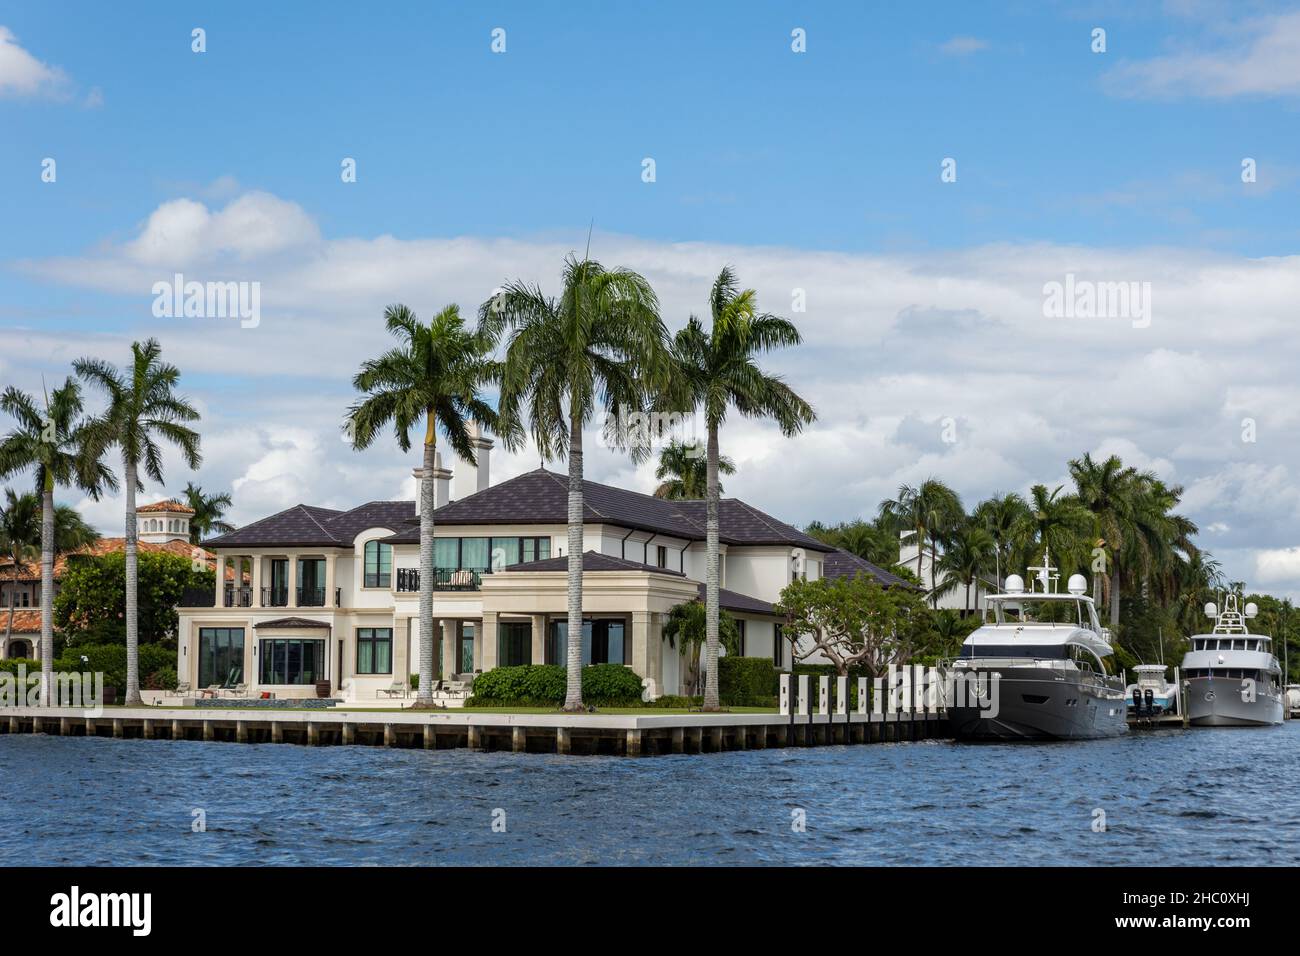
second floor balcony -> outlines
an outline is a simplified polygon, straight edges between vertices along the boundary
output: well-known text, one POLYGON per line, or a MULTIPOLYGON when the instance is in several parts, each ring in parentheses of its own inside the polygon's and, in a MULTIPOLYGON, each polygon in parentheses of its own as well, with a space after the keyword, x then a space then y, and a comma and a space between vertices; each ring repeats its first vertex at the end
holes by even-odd
MULTIPOLYGON (((480 589, 483 574, 491 573, 489 569, 448 569, 440 568, 435 570, 433 589, 437 591, 475 591, 480 589)), ((396 592, 401 593, 419 593, 421 573, 418 569, 405 569, 399 568, 396 572, 396 592)))
MULTIPOLYGON (((289 607, 289 589, 285 587, 269 586, 261 587, 255 603, 254 589, 247 585, 226 585, 223 594, 223 606, 230 608, 272 607, 289 607)), ((295 589, 296 607, 326 607, 326 589, 322 587, 302 587, 295 589)), ((333 595, 333 607, 341 607, 341 588, 335 588, 333 595)))

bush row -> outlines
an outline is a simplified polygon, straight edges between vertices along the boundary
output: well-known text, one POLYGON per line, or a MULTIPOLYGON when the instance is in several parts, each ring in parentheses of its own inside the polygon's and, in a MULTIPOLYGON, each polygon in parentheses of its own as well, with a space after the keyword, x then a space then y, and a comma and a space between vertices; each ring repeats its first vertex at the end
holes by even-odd
MULTIPOLYGON (((84 645, 67 648, 53 663, 54 672, 104 672, 104 687, 114 687, 124 692, 126 681, 126 647, 121 645, 108 644, 104 645, 84 645), (83 654, 89 661, 83 665, 81 658, 83 654)), ((140 644, 139 649, 139 669, 141 688, 174 690, 177 683, 177 652, 155 644, 140 644)), ((40 660, 20 659, 0 660, 0 670, 16 673, 20 664, 25 664, 28 674, 39 674, 41 667, 40 660)))
MULTIPOLYGON (((559 665, 521 665, 496 668, 476 677, 473 686, 473 695, 467 703, 474 705, 561 706, 565 700, 567 685, 566 669, 559 665)), ((641 700, 641 678, 628 668, 618 664, 596 664, 582 669, 582 692, 585 703, 600 706, 637 706, 641 700)))

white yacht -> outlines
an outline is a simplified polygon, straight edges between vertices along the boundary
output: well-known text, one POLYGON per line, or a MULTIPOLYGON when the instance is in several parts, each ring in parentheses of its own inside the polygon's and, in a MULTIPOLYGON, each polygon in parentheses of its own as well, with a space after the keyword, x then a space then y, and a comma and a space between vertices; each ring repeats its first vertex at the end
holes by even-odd
POLYGON ((1087 739, 1123 735, 1128 729, 1123 678, 1106 674, 1104 659, 1112 654, 1108 632, 1101 627, 1083 575, 1071 575, 1065 593, 1056 592, 1057 576, 1045 553, 1043 566, 1034 569, 1038 586, 1027 591, 1019 575, 1008 576, 1002 593, 989 596, 985 623, 964 641, 960 657, 949 664, 952 676, 978 688, 979 701, 958 693, 947 711, 957 739, 1087 739))
POLYGON ((1205 614, 1216 622, 1211 633, 1191 636, 1191 648, 1183 659, 1182 674, 1188 688, 1188 716, 1190 724, 1196 726, 1255 726, 1279 724, 1283 719, 1283 692, 1280 666, 1272 651, 1270 636, 1249 633, 1247 621, 1257 615, 1256 605, 1249 603, 1240 611, 1238 594, 1227 593, 1221 612, 1212 601, 1205 606, 1205 614))

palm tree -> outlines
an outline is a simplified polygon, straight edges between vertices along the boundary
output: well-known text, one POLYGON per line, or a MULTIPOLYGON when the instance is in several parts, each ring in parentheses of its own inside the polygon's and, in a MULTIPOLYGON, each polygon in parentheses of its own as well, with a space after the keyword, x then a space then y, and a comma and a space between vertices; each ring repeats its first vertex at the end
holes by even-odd
POLYGON ((69 377, 62 386, 47 395, 44 409, 39 408, 33 397, 10 385, 0 397, 0 408, 17 420, 17 427, 0 444, 0 479, 29 468, 35 468, 36 491, 41 497, 41 689, 42 701, 49 702, 53 676, 53 568, 55 548, 55 509, 53 497, 57 485, 76 487, 97 500, 103 489, 116 489, 117 483, 113 475, 86 446, 89 426, 81 420, 83 406, 78 382, 69 377))
POLYGON ((1017 524, 1023 521, 1028 508, 1023 498, 1018 493, 994 494, 977 506, 972 516, 993 538, 995 545, 995 573, 997 586, 1002 587, 1002 570, 1010 556, 1017 524))
MULTIPOLYGON (((568 457, 568 506, 567 685, 565 711, 581 711, 582 569, 584 506, 582 430, 600 402, 608 414, 621 408, 646 409, 646 400, 667 378, 666 334, 654 292, 643 277, 627 269, 606 270, 598 261, 569 255, 564 263, 560 298, 545 297, 540 288, 517 280, 509 283, 479 309, 480 329, 495 338, 510 332, 500 382, 500 415, 508 426, 507 447, 520 447, 524 420, 542 458, 568 457)), ((615 445, 627 445, 626 436, 606 430, 615 445)), ((631 446, 634 457, 645 453, 644 446, 631 446)))
MULTIPOLYGON (((655 477, 661 482, 654 491, 654 497, 672 500, 699 500, 707 495, 707 460, 698 444, 689 444, 673 438, 661 451, 655 477)), ((718 469, 720 474, 735 474, 735 465, 731 459, 724 456, 719 458, 718 469)), ((719 494, 724 490, 719 483, 719 494)))
POLYGON ((55 505, 55 554, 74 552, 99 540, 101 536, 97 530, 87 522, 77 509, 64 505, 55 505))
POLYGON ((434 558, 436 441, 439 428, 462 460, 476 465, 476 452, 470 425, 472 420, 497 430, 497 414, 479 398, 479 389, 496 375, 496 366, 490 359, 494 341, 487 335, 468 331, 455 304, 444 308, 425 326, 406 305, 396 304, 385 309, 385 328, 402 343, 375 359, 363 363, 352 384, 365 395, 350 407, 348 419, 355 449, 369 448, 381 429, 392 423, 401 451, 409 453, 411 428, 424 424, 423 455, 419 487, 420 547, 420 613, 419 678, 416 707, 433 707, 434 662, 433 599, 435 580, 434 558))
POLYGON ((136 512, 136 492, 141 489, 140 471, 162 486, 162 452, 158 438, 177 446, 189 468, 197 469, 201 463, 200 436, 186 424, 199 420, 199 413, 188 401, 174 392, 181 373, 177 367, 161 360, 158 340, 151 338, 144 343, 133 342, 131 364, 123 371, 100 359, 82 358, 73 364, 77 375, 105 391, 109 404, 102 414, 86 425, 87 451, 97 467, 111 447, 121 451, 125 497, 125 541, 127 666, 125 704, 141 704, 139 684, 138 611, 138 534, 136 512))
POLYGON ((887 524, 879 519, 869 522, 861 518, 828 527, 815 520, 804 529, 807 534, 831 546, 853 554, 881 567, 886 568, 896 565, 898 556, 898 535, 887 524))
POLYGON ((11 588, 9 598, 9 610, 5 636, 5 647, 11 639, 16 605, 18 576, 22 567, 39 553, 41 523, 38 517, 39 499, 33 494, 18 495, 11 489, 6 488, 4 505, 0 509, 0 552, 10 564, 11 576, 11 588))
POLYGON ((731 405, 744 417, 773 419, 785 436, 793 436, 816 418, 812 407, 779 377, 765 372, 755 363, 758 355, 775 349, 801 344, 801 335, 790 320, 757 311, 755 290, 740 290, 732 270, 724 266, 713 285, 710 297, 712 328, 708 332, 694 315, 672 341, 673 367, 671 387, 665 391, 665 400, 703 409, 707 433, 706 512, 706 678, 703 708, 707 711, 720 709, 718 696, 719 596, 719 430, 731 405))
POLYGON ((1015 538, 1025 551, 1038 555, 1045 551, 1054 556, 1062 568, 1071 566, 1079 560, 1082 540, 1088 535, 1091 524, 1091 516, 1074 495, 1062 494, 1063 486, 1059 485, 1050 492, 1041 483, 1032 486, 1027 510, 1016 529, 1015 538))
POLYGON ((972 520, 964 523, 946 536, 944 553, 937 566, 947 579, 941 591, 950 591, 961 585, 965 585, 965 600, 963 616, 970 615, 971 587, 993 568, 996 554, 996 543, 991 533, 976 521, 972 520))
POLYGON ((225 513, 232 505, 232 495, 227 492, 209 495, 204 493, 201 487, 189 482, 183 492, 186 504, 194 511, 189 521, 190 543, 196 546, 214 533, 225 534, 235 530, 235 526, 224 520, 225 513))
POLYGON ((930 545, 932 574, 930 583, 933 606, 937 609, 937 560, 938 545, 944 534, 964 518, 964 511, 958 494, 941 480, 931 477, 918 486, 900 485, 897 498, 882 502, 878 511, 882 522, 910 532, 906 539, 915 542, 918 551, 916 572, 918 580, 924 583, 922 573, 922 555, 928 539, 930 545))
MULTIPOLYGON (((1129 542, 1130 535, 1135 529, 1135 500, 1138 489, 1138 472, 1130 467, 1125 467, 1118 456, 1112 455, 1102 462, 1096 462, 1089 453, 1069 462, 1069 468, 1079 501, 1092 514, 1095 536, 1108 558, 1108 596, 1111 625, 1116 625, 1119 621, 1121 556, 1129 542)), ((1098 576, 1094 574, 1094 600, 1097 596, 1098 576)))

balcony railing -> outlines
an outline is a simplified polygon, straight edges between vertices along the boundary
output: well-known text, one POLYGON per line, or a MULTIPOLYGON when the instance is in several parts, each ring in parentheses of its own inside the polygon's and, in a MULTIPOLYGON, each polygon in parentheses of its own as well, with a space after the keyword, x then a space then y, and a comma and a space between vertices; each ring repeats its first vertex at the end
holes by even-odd
POLYGON ((288 588, 266 587, 261 587, 261 606, 266 607, 284 607, 288 606, 288 588))
POLYGON ((239 586, 227 585, 224 589, 224 597, 223 606, 246 608, 252 606, 252 588, 248 586, 239 586))
POLYGON ((296 589, 297 601, 298 607, 321 607, 325 606, 325 589, 322 587, 300 587, 296 589))
MULTIPOLYGON (((483 574, 490 573, 489 569, 448 569, 441 568, 435 569, 434 580, 434 591, 472 591, 480 589, 483 574)), ((418 569, 406 569, 398 568, 397 573, 396 590, 400 593, 413 593, 420 591, 420 573, 418 569)))

